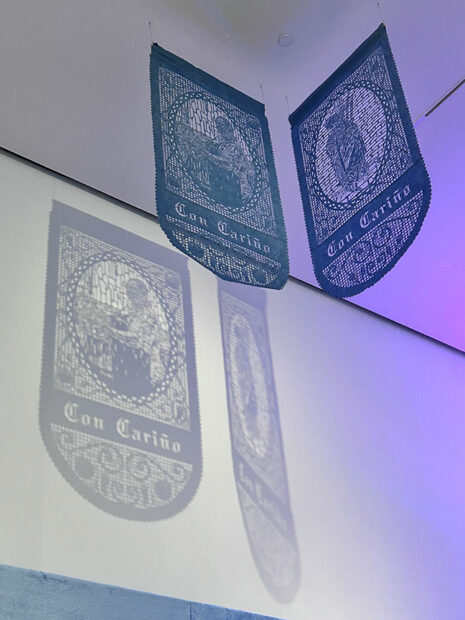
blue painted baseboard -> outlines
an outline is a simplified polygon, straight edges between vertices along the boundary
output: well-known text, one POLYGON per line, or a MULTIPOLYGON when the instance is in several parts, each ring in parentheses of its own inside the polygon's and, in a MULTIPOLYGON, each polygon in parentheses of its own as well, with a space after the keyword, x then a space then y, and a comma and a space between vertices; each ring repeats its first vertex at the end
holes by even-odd
POLYGON ((0 619, 5 620, 266 620, 265 616, 182 600, 111 586, 35 571, 0 565, 0 619))

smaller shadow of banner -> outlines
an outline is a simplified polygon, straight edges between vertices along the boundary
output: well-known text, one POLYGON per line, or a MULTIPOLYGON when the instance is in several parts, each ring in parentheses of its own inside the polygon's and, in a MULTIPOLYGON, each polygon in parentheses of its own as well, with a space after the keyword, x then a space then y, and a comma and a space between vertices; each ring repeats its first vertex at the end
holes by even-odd
POLYGON ((176 514, 191 501, 198 487, 202 467, 200 426, 189 276, 186 257, 141 238, 96 218, 56 202, 51 213, 50 224, 40 414, 42 436, 51 458, 62 475, 85 498, 108 513, 125 518, 146 521, 159 520, 176 514))
POLYGON ((389 43, 385 26, 381 25, 289 118, 292 129, 292 137, 309 242, 316 277, 321 287, 333 296, 346 297, 358 294, 378 281, 392 268, 412 243, 419 231, 430 204, 431 190, 429 178, 422 158, 389 43))
POLYGON ((236 486, 244 524, 252 554, 257 568, 263 582, 275 599, 282 603, 288 603, 292 601, 299 587, 300 575, 300 560, 289 493, 286 468, 273 370, 266 315, 266 291, 259 290, 219 281, 219 299, 232 454, 236 486))
POLYGON ((225 280, 276 289, 283 288, 289 271, 286 235, 268 126, 263 105, 156 45, 151 49, 150 71, 154 144, 156 167, 156 200, 158 217, 162 228, 174 246, 225 280))

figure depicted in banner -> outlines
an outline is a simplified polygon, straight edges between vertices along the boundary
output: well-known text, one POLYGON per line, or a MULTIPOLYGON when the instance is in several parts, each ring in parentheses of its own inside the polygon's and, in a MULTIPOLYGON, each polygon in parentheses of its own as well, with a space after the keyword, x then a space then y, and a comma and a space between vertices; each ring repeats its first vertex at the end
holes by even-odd
POLYGON ((173 245, 224 279, 262 287, 282 288, 288 277, 287 243, 268 126, 262 104, 232 88, 154 44, 151 54, 151 84, 156 176, 157 211, 161 225, 173 245))
POLYGON ((325 127, 330 131, 326 143, 326 150, 329 157, 335 173, 340 184, 346 189, 350 191, 357 191, 360 182, 365 176, 367 172, 366 153, 367 150, 364 143, 362 135, 357 125, 350 119, 345 118, 342 112, 336 111, 325 123, 325 127))
POLYGON ((66 206, 55 203, 51 218, 40 421, 43 438, 54 463, 67 480, 86 498, 111 514, 138 520, 154 520, 167 517, 181 510, 195 495, 201 471, 200 423, 199 419, 189 283, 186 261, 184 257, 66 206))
MULTIPOLYGON (((230 121, 219 113, 213 119, 214 132, 212 137, 192 126, 194 121, 180 123, 177 129, 179 142, 183 145, 182 155, 186 166, 204 191, 209 193, 216 201, 223 204, 231 210, 240 210, 246 208, 248 200, 252 197, 256 176, 252 160, 245 145, 236 134, 230 121)), ((207 107, 204 112, 209 112, 207 107)))
POLYGON ((361 292, 378 281, 394 266, 416 237, 429 207, 431 191, 429 179, 418 145, 384 26, 380 28, 320 87, 290 116, 293 142, 310 247, 317 280, 323 289, 336 297, 347 297, 361 292))
POLYGON ((148 285, 126 265, 112 260, 90 269, 77 289, 74 305, 76 327, 82 349, 92 366, 108 384, 124 393, 134 395, 150 394, 159 376, 164 373, 165 368, 162 358, 169 354, 170 343, 167 324, 162 325, 160 309, 149 297, 148 285), (127 278, 118 291, 103 275, 105 269, 117 272, 120 279, 125 272, 127 278), (112 293, 121 295, 124 301, 120 308, 110 305, 107 300, 112 293))

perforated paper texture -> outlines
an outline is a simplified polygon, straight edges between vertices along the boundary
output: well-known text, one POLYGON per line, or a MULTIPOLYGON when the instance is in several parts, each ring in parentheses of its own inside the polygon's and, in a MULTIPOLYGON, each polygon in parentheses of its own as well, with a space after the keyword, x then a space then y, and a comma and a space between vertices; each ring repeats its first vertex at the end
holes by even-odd
POLYGON ((151 54, 151 83, 153 127, 156 170, 156 204, 161 226, 173 245, 225 280, 278 289, 284 286, 289 272, 286 236, 268 127, 263 105, 154 44, 151 54))
POLYGON ((431 194, 430 182, 419 148, 385 29, 382 24, 350 57, 347 61, 290 116, 293 143, 310 248, 316 277, 322 288, 334 296, 345 297, 359 293, 378 281, 395 265, 411 244, 418 233, 429 206, 431 194))

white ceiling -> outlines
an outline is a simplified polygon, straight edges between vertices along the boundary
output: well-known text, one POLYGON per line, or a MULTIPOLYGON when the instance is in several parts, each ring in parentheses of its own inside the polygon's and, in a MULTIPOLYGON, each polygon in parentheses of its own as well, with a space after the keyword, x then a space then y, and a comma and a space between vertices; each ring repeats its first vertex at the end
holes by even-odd
MULTIPOLYGON (((270 126, 288 234, 292 274, 315 285, 293 159, 287 116, 377 27, 384 18, 412 116, 416 119, 465 74, 465 46, 463 42, 464 0, 447 0, 441 3, 398 0, 285 0, 69 0, 2 0, 0 8, 0 145, 149 212, 154 212, 154 181, 148 71, 151 21, 153 38, 163 46, 255 98, 264 100, 270 126), (295 43, 286 49, 276 43, 281 32, 291 32, 295 43)), ((461 326, 465 301, 457 274, 465 270, 465 254, 456 232, 465 229, 464 182, 460 171, 465 160, 464 88, 416 128, 432 181, 433 197, 430 213, 416 242, 392 272, 373 288, 352 299, 355 303, 465 350, 465 326, 461 326)))

